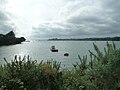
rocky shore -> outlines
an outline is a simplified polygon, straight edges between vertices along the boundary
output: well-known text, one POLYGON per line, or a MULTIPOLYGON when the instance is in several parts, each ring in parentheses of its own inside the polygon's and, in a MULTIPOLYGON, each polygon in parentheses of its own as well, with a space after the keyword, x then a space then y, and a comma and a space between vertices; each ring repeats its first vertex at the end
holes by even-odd
POLYGON ((14 32, 12 31, 11 31, 5 35, 1 34, 0 35, 0 46, 7 45, 9 45, 20 44, 20 43, 25 41, 26 39, 23 37, 18 38, 16 37, 14 32))

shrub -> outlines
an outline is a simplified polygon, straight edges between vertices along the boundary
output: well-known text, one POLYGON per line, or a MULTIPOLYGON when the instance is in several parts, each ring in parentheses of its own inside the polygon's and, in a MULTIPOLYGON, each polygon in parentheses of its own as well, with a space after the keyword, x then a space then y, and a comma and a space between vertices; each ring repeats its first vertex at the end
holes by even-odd
POLYGON ((78 55, 80 62, 73 65, 75 67, 74 68, 70 70, 68 69, 61 69, 61 63, 52 60, 52 61, 43 62, 42 60, 39 64, 35 59, 33 62, 29 56, 21 58, 20 56, 15 56, 14 60, 12 60, 9 64, 5 58, 4 59, 6 62, 6 64, 0 66, 0 89, 3 90, 120 90, 120 49, 117 49, 114 43, 112 44, 107 43, 107 47, 105 49, 104 47, 104 52, 101 52, 99 49, 96 44, 93 44, 96 54, 95 54, 90 51, 90 62, 87 61, 87 56, 83 56, 83 58, 82 58, 78 55))
POLYGON ((70 90, 119 90, 120 88, 120 56, 120 49, 118 49, 116 48, 114 42, 113 44, 109 44, 107 41, 107 46, 108 47, 104 48, 104 52, 101 52, 97 46, 97 45, 93 43, 94 48, 96 52, 96 54, 95 54, 90 51, 90 57, 91 59, 89 63, 87 63, 87 57, 80 58, 80 56, 79 55, 80 63, 77 62, 77 63, 73 65, 74 67, 74 69, 70 71, 69 71, 65 74, 66 76, 64 83, 66 88, 70 88, 70 90))
POLYGON ((39 90, 37 89, 42 90, 40 89, 49 90, 55 90, 61 88, 60 85, 61 85, 61 81, 62 73, 60 71, 60 63, 59 63, 55 61, 49 61, 45 62, 41 61, 38 65, 37 61, 32 61, 30 57, 25 57, 21 58, 20 56, 15 56, 14 60, 9 63, 7 61, 4 57, 4 61, 5 60, 7 64, 4 64, 6 65, 0 67, 0 86, 2 89, 15 90, 24 90, 22 89, 31 90, 39 90))

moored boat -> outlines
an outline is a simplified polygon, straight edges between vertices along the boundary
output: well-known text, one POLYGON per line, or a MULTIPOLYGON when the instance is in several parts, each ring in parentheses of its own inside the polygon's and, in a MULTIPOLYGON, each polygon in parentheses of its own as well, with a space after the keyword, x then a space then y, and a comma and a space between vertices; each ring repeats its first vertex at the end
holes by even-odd
POLYGON ((58 52, 58 49, 55 48, 55 46, 52 46, 50 50, 53 52, 58 52))
POLYGON ((64 56, 69 56, 69 53, 65 53, 64 56))

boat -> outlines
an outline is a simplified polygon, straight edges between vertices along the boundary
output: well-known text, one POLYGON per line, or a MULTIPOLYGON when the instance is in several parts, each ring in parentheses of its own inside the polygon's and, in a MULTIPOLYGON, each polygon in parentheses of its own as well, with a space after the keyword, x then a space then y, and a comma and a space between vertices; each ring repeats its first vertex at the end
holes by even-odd
POLYGON ((64 56, 69 56, 69 53, 65 53, 64 56))
POLYGON ((55 48, 55 46, 52 46, 50 50, 53 52, 58 52, 58 49, 55 48))

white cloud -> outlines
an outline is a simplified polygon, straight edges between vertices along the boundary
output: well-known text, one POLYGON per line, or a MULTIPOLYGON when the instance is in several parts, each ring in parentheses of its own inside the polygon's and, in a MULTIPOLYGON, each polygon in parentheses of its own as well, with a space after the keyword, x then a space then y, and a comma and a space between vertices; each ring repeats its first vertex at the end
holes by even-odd
POLYGON ((71 38, 72 37, 95 36, 111 36, 119 35, 120 33, 120 15, 119 11, 120 5, 120 1, 116 0, 115 1, 113 0, 85 0, 87 1, 81 0, 71 0, 71 2, 66 3, 66 5, 60 9, 60 10, 57 17, 54 18, 54 23, 45 24, 44 28, 41 29, 42 26, 40 25, 34 29, 38 32, 42 32, 40 36, 39 37, 42 35, 43 38, 43 36, 54 37, 67 37, 71 38), (56 28, 57 25, 58 28, 56 28), (52 27, 53 25, 54 27, 52 27), (60 23, 57 23, 58 22, 60 23))
POLYGON ((0 1, 0 27, 1 33, 6 30, 7 31, 11 28, 16 28, 15 32, 19 35, 27 35, 31 37, 42 38, 62 37, 69 37, 67 38, 76 37, 87 37, 92 36, 90 37, 97 36, 115 36, 120 34, 120 15, 119 11, 120 5, 120 1, 116 0, 43 0, 18 0, 20 1, 12 0, 1 0, 2 4, 0 1), (7 5, 6 2, 6 1, 7 1, 7 5))

